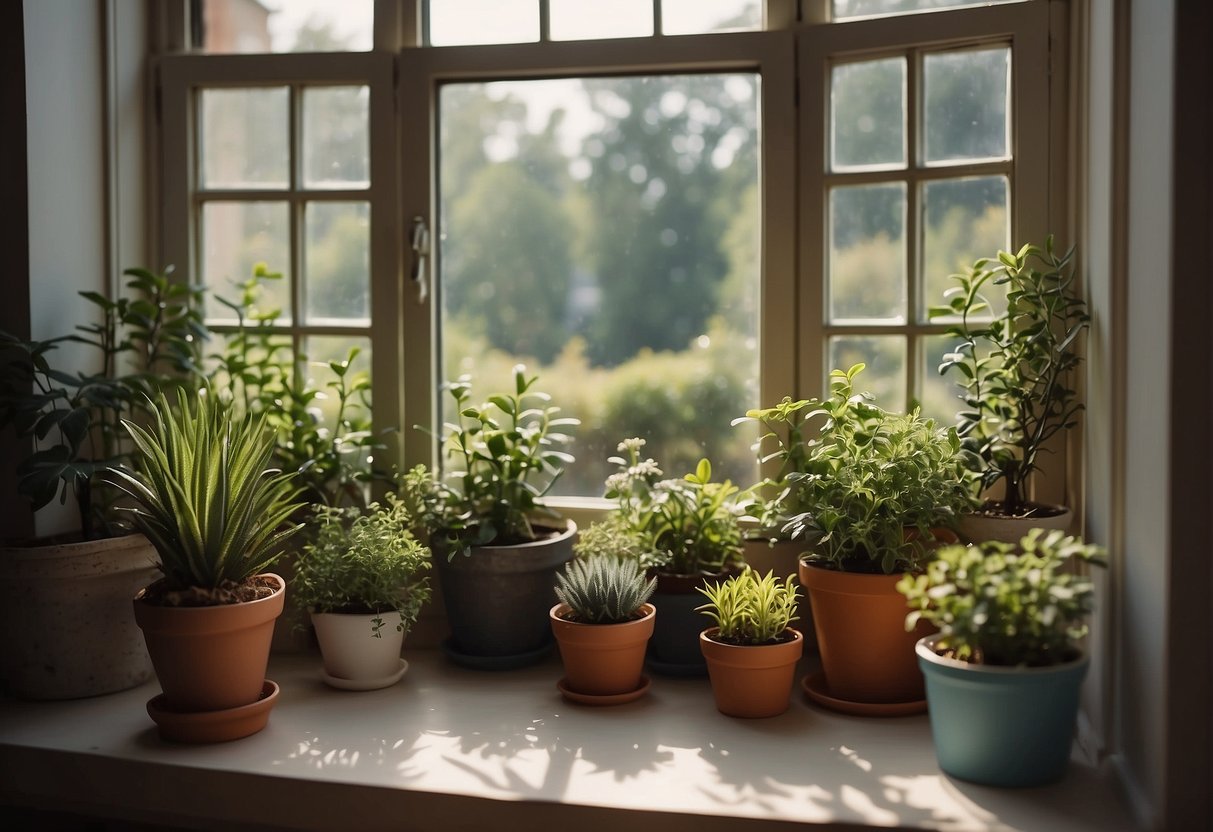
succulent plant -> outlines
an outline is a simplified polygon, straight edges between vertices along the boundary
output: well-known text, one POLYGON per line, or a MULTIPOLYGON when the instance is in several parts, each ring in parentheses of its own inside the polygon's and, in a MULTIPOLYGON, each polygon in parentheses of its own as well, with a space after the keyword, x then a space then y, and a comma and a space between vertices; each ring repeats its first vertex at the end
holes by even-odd
POLYGON ((635 616, 639 609, 652 595, 656 586, 656 578, 646 580, 644 569, 635 560, 605 556, 596 556, 572 561, 557 576, 556 597, 571 608, 578 622, 593 624, 609 624, 626 622, 635 616))

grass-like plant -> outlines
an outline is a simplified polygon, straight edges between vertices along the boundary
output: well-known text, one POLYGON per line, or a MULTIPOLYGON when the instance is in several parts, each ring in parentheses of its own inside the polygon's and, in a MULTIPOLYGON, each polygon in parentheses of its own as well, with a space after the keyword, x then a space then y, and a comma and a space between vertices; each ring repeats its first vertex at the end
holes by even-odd
POLYGON ((134 526, 148 538, 157 552, 166 590, 217 589, 241 583, 270 566, 279 557, 283 543, 301 528, 287 520, 300 506, 290 475, 268 467, 275 446, 263 416, 237 415, 231 406, 205 391, 193 402, 182 392, 174 408, 163 394, 148 404, 153 423, 148 429, 123 421, 135 446, 134 471, 112 470, 113 482, 137 504, 129 511, 134 526))
POLYGON ((606 556, 596 556, 588 558, 571 560, 557 576, 556 595, 559 600, 570 607, 577 622, 592 624, 611 624, 622 623, 632 619, 651 596, 656 586, 656 578, 646 580, 644 568, 635 560, 606 556))
POLYGON ((396 629, 401 632, 415 623, 423 605, 430 597, 429 577, 424 573, 431 567, 430 550, 415 539, 411 531, 413 520, 404 503, 390 492, 384 504, 371 503, 364 512, 354 507, 343 509, 320 505, 315 506, 314 535, 301 551, 291 589, 292 601, 310 612, 372 615, 372 633, 379 639, 385 622, 383 616, 393 612, 397 618, 396 629))
POLYGON ((797 619, 796 610, 798 588, 791 575, 782 581, 769 572, 762 578, 749 566, 744 571, 722 582, 709 584, 698 589, 710 602, 695 609, 712 618, 719 630, 714 639, 724 643, 739 645, 758 645, 779 643, 792 621, 797 619))
POLYGON ((939 645, 962 661, 999 666, 1046 666, 1072 660, 1078 652, 1075 642, 1087 633, 1086 619, 1093 610, 1094 588, 1090 579, 1073 568, 1077 562, 1106 566, 1103 549, 1057 531, 1034 529, 1017 544, 990 542, 972 546, 953 545, 940 549, 922 574, 905 576, 897 585, 913 610, 906 618, 907 631, 923 619, 941 630, 939 645))

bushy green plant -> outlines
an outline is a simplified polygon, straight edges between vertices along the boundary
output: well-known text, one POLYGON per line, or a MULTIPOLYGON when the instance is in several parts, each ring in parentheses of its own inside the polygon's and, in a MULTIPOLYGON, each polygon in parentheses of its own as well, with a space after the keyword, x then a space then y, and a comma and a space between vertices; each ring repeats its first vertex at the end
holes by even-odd
POLYGON ((761 431, 752 448, 761 466, 776 461, 779 467, 774 476, 765 478, 748 490, 744 499, 747 517, 757 523, 759 533, 773 540, 786 537, 785 527, 791 518, 809 511, 811 507, 802 502, 810 493, 794 486, 788 477, 807 471, 810 447, 806 432, 812 417, 826 414, 814 400, 794 400, 785 396, 780 403, 772 407, 748 410, 745 416, 734 419, 731 425, 758 425, 761 431))
POLYGON ((741 645, 758 645, 775 643, 781 640, 791 621, 796 620, 797 598, 798 588, 792 575, 781 581, 770 572, 761 578, 748 565, 744 571, 722 582, 708 584, 697 589, 710 601, 696 609, 712 619, 720 630, 714 639, 725 643, 741 645))
POLYGON ((238 415, 231 405, 206 392, 193 402, 181 391, 175 408, 163 394, 148 404, 153 423, 149 430, 127 421, 122 422, 136 447, 132 473, 118 468, 111 472, 114 482, 136 505, 128 511, 135 527, 146 536, 157 551, 166 591, 225 589, 241 583, 276 562, 285 541, 300 529, 287 520, 300 506, 291 475, 268 467, 275 447, 264 416, 238 415))
POLYGON ((1050 235, 1043 250, 1029 243, 1014 254, 1001 250, 995 259, 979 258, 966 273, 952 275, 958 285, 948 291, 947 304, 930 309, 932 318, 959 316, 960 320, 947 333, 962 340, 955 351, 946 355, 938 370, 943 374, 954 371, 964 389, 963 400, 966 408, 958 413, 958 429, 967 449, 971 450, 981 490, 1002 481, 1005 489, 1002 501, 993 506, 1007 516, 1025 516, 1028 478, 1037 467, 1037 457, 1055 433, 1075 426, 1082 406, 1073 387, 1072 373, 1081 361, 1079 338, 1089 321, 1072 266, 1073 249, 1059 256, 1050 235), (1006 312, 992 317, 987 291, 996 286, 1006 291, 1006 312))
POLYGON ((953 545, 940 549, 922 574, 904 576, 897 586, 913 610, 907 617, 906 626, 909 631, 922 619, 940 629, 939 647, 950 650, 960 660, 997 666, 1046 666, 1070 660, 1077 654, 1076 641, 1087 633, 1086 619, 1093 610, 1094 588, 1089 578, 1075 570, 1076 563, 1106 565, 1103 549, 1057 531, 1034 529, 1017 544, 988 542, 973 546, 953 545))
POLYGON ((806 444, 802 470, 788 474, 787 481, 797 492, 794 499, 807 510, 791 518, 785 528, 794 539, 803 539, 815 546, 814 560, 821 565, 850 572, 884 572, 914 571, 933 539, 933 528, 954 526, 958 515, 975 503, 966 480, 966 464, 955 428, 940 429, 916 411, 906 414, 889 413, 870 403, 865 395, 854 393, 854 380, 865 367, 859 363, 846 371, 833 370, 830 377, 831 397, 807 403, 811 415, 823 419, 818 436, 806 444))
POLYGON ((612 624, 625 622, 634 618, 642 605, 650 598, 656 587, 656 578, 646 580, 644 568, 635 560, 600 555, 588 558, 571 560, 557 576, 556 597, 572 609, 576 621, 591 624, 612 624))
POLYGON ((653 564, 657 559, 655 552, 648 548, 650 542, 632 530, 618 512, 611 512, 602 519, 594 522, 579 531, 578 538, 572 547, 576 556, 585 559, 602 556, 635 561, 646 567, 653 564))
POLYGON ((313 536, 300 553, 291 589, 294 602, 310 612, 374 615, 372 630, 375 637, 380 638, 385 614, 396 613, 396 629, 401 632, 415 623, 423 605, 430 597, 429 577, 424 573, 431 567, 430 550, 415 539, 411 531, 413 520, 404 502, 389 492, 384 504, 372 503, 363 511, 355 507, 341 508, 319 505, 314 507, 313 536))

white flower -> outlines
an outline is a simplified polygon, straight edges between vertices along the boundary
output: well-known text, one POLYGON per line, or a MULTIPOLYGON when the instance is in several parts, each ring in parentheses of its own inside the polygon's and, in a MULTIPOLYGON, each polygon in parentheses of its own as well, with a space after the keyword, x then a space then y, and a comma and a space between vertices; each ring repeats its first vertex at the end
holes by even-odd
POLYGON ((663 473, 654 459, 649 458, 644 460, 629 468, 627 472, 630 476, 637 478, 646 478, 651 477, 655 478, 663 476, 663 473))
POLYGON ((638 452, 646 443, 645 439, 637 437, 633 437, 624 440, 618 444, 617 449, 620 452, 638 452))

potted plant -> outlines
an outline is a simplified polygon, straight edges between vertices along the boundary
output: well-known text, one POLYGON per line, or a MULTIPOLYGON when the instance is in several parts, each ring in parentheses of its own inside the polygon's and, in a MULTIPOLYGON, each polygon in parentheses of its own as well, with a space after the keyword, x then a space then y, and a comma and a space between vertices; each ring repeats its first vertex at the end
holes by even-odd
POLYGON ((563 449, 572 439, 563 429, 578 424, 577 419, 561 417, 547 394, 534 389, 537 377, 527 377, 524 365, 514 367, 513 393, 492 395, 481 405, 472 404, 470 380, 464 377, 446 386, 454 400, 456 421, 445 425, 444 448, 452 465, 441 479, 418 467, 406 475, 403 486, 404 498, 422 527, 430 533, 442 596, 452 634, 443 647, 454 662, 478 669, 507 669, 539 661, 550 650, 552 635, 547 613, 557 570, 573 557, 572 544, 577 527, 545 505, 543 499, 574 457, 563 449))
POLYGON ((149 405, 153 421, 150 429, 123 422, 136 447, 133 471, 113 470, 114 482, 136 505, 128 511, 136 527, 154 544, 162 577, 139 593, 134 600, 135 619, 142 628, 163 693, 148 702, 148 710, 165 738, 186 741, 214 741, 239 738, 262 729, 277 695, 277 685, 264 677, 274 624, 284 605, 285 581, 266 570, 276 560, 284 543, 301 527, 287 522, 299 508, 290 475, 268 468, 274 445, 263 416, 237 415, 231 406, 206 391, 193 403, 181 392, 175 410, 163 394, 149 405))
POLYGON ((411 531, 413 520, 402 500, 389 492, 385 504, 371 503, 366 510, 315 505, 310 539, 302 548, 291 585, 294 604, 308 612, 321 649, 324 667, 322 678, 330 686, 350 690, 372 690, 394 685, 408 669, 400 655, 406 633, 416 621, 422 606, 430 597, 429 580, 425 573, 430 567, 430 550, 415 539, 411 531))
POLYGON ((1060 780, 1066 770, 1079 704, 1079 691, 1090 661, 1079 645, 1094 603, 1094 584, 1075 566, 1106 563, 1102 549, 1055 530, 1032 529, 1019 543, 985 542, 976 546, 950 546, 940 549, 922 574, 904 577, 898 586, 914 610, 907 616, 906 628, 926 620, 940 631, 917 642, 918 661, 926 677, 933 738, 940 767, 949 775, 979 783, 1002 786, 1036 786, 1060 780))
POLYGON ((130 268, 124 296, 113 301, 94 292, 79 293, 97 309, 97 322, 77 327, 76 333, 44 340, 25 340, 0 331, 0 428, 9 426, 31 452, 17 467, 18 489, 37 511, 57 499, 76 507, 80 532, 0 545, 0 629, 5 633, 6 649, 0 652, 0 684, 12 694, 33 699, 65 699, 110 693, 136 686, 152 676, 152 665, 130 609, 130 596, 154 577, 154 551, 144 536, 132 532, 117 513, 115 495, 101 476, 107 467, 124 464, 130 449, 120 425, 122 419, 143 419, 142 403, 147 394, 176 387, 197 388, 203 330, 199 289, 171 282, 168 275, 130 268), (87 347, 88 370, 71 371, 55 362, 60 348, 71 345, 87 347))
POLYGON ((762 578, 748 566, 743 572, 720 583, 711 583, 700 590, 710 603, 697 608, 714 621, 716 626, 702 631, 699 642, 707 664, 713 692, 718 710, 729 716, 752 718, 775 716, 787 710, 796 666, 803 652, 803 637, 799 631, 789 626, 796 613, 797 588, 791 576, 778 580, 770 571, 762 578))
POLYGON ((570 561, 557 577, 555 593, 560 602, 551 608, 549 615, 565 669, 565 677, 557 685, 565 697, 582 703, 608 705, 632 701, 646 693, 649 682, 642 674, 646 646, 653 632, 656 613, 654 606, 647 602, 655 590, 657 579, 646 579, 644 570, 636 560, 597 554, 588 558, 570 561))
POLYGON ((1082 407, 1073 386, 1073 372, 1081 361, 1080 336, 1090 321, 1072 267, 1073 249, 1059 256, 1050 235, 1043 249, 1029 243, 1013 254, 1001 250, 995 259, 979 258, 966 273, 953 275, 958 285, 948 291, 948 304, 930 309, 931 317, 960 317, 947 333, 962 340, 954 351, 944 356, 939 373, 955 372, 963 389, 964 409, 958 413, 958 431, 974 465, 979 489, 985 490, 1002 483, 1002 497, 988 500, 962 518, 959 532, 970 541, 1001 540, 1015 543, 1032 527, 1068 529, 1072 514, 1067 507, 1037 504, 1029 499, 1029 483, 1040 455, 1054 436, 1075 426, 1082 407), (988 295, 994 286, 1006 293, 1006 310, 995 315, 988 295))
POLYGON ((793 537, 813 545, 812 554, 800 559, 799 578, 811 597, 823 672, 806 678, 806 693, 817 703, 846 712, 877 715, 916 712, 925 709, 922 677, 915 662, 914 643, 924 632, 912 637, 904 631, 905 602, 895 589, 902 574, 919 570, 931 548, 941 540, 956 542, 949 529, 974 502, 967 485, 964 456, 955 429, 941 429, 915 411, 907 414, 889 413, 870 403, 868 395, 854 393, 854 380, 865 366, 859 363, 848 370, 831 372, 830 398, 811 403, 821 422, 818 436, 808 448, 803 472, 788 475, 808 511, 792 519, 786 528, 793 537))

